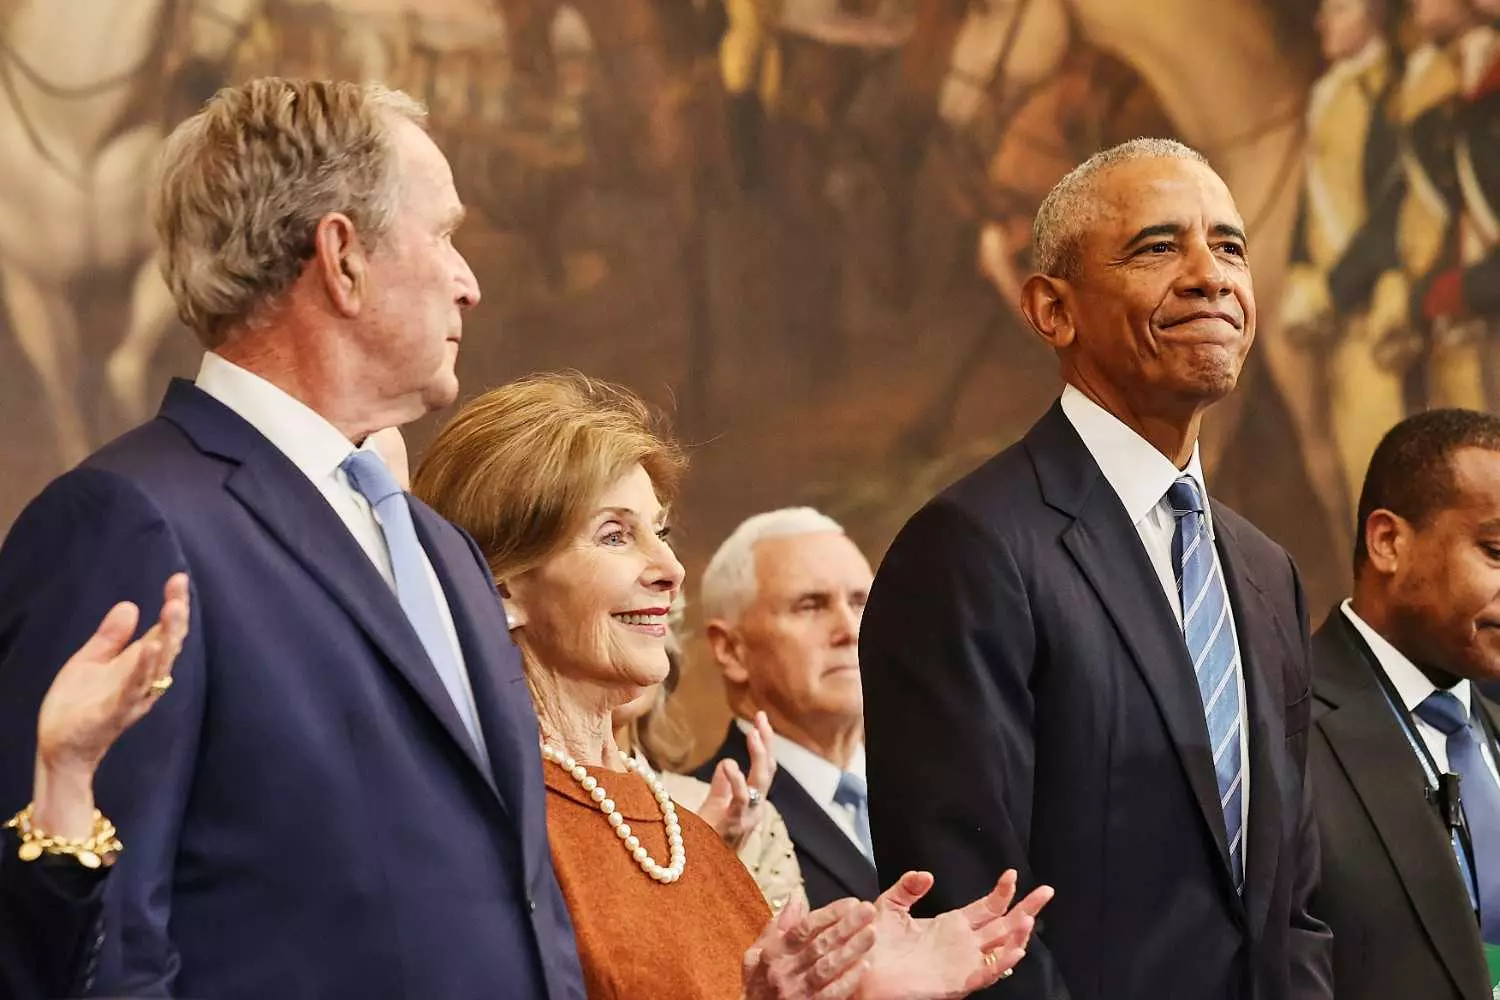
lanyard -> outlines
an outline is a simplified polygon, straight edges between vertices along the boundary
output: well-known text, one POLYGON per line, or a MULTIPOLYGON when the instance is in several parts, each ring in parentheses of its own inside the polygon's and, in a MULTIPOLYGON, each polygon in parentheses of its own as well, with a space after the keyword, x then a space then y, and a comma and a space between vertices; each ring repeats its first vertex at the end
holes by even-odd
POLYGON ((1435 761, 1421 741, 1409 713, 1402 710, 1393 693, 1388 679, 1382 670, 1377 674, 1384 695, 1412 751, 1422 768, 1427 785, 1428 798, 1436 804, 1449 834, 1454 854, 1474 911, 1479 912, 1476 872, 1462 816, 1455 774, 1437 774, 1435 761))

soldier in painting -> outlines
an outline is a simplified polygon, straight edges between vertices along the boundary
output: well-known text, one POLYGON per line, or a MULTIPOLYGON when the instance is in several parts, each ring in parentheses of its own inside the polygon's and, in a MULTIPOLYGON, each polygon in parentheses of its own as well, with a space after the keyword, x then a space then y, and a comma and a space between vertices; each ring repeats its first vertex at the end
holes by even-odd
POLYGON ((1367 314, 1378 279, 1398 266, 1396 228, 1404 190, 1398 135, 1391 107, 1400 78, 1399 53, 1388 41, 1392 0, 1322 0, 1316 24, 1328 69, 1312 88, 1307 109, 1308 142, 1303 190, 1282 310, 1284 329, 1324 370, 1328 388, 1325 432, 1330 434, 1342 465, 1346 507, 1353 513, 1353 495, 1381 433, 1405 415, 1401 378, 1378 362, 1367 314))
MULTIPOLYGON (((1428 115, 1447 131, 1444 141, 1431 142, 1423 152, 1444 158, 1432 171, 1449 206, 1443 244, 1434 267, 1415 287, 1409 308, 1415 320, 1431 329, 1433 340, 1451 355, 1445 381, 1450 389, 1465 393, 1462 403, 1481 410, 1500 407, 1500 377, 1495 364, 1500 346, 1500 205, 1500 63, 1500 0, 1445 0, 1437 6, 1463 7, 1467 15, 1449 45, 1457 80, 1456 94, 1446 109, 1428 115)), ((1419 0, 1417 8, 1438 0, 1419 0)))
POLYGON ((1370 321, 1380 363, 1401 378, 1406 412, 1437 406, 1485 409, 1480 352, 1483 340, 1445 274, 1461 273, 1465 262, 1459 251, 1462 207, 1456 151, 1457 111, 1465 89, 1463 66, 1467 62, 1473 75, 1473 56, 1465 56, 1487 19, 1474 0, 1411 0, 1412 23, 1422 40, 1408 60, 1395 110, 1402 130, 1402 160, 1406 191, 1399 214, 1397 230, 1399 267, 1383 276, 1376 289, 1370 321))

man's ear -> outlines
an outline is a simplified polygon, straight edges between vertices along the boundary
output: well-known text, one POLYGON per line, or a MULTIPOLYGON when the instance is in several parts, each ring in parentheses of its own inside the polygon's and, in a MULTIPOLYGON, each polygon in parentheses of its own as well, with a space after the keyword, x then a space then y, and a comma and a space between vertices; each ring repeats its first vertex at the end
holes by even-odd
POLYGON ((1071 345, 1076 336, 1077 330, 1069 303, 1071 288, 1066 279, 1035 273, 1023 284, 1020 302, 1022 312, 1031 327, 1053 350, 1061 350, 1071 345))
POLYGON ((315 231, 313 269, 334 310, 346 319, 358 316, 368 296, 368 271, 366 250, 351 219, 342 213, 331 213, 320 218, 315 231))
POLYGON ((712 619, 705 624, 704 631, 705 640, 726 682, 732 685, 743 686, 748 684, 748 671, 744 663, 743 646, 736 630, 721 619, 712 619))
POLYGON ((1366 565, 1375 572, 1383 576, 1392 576, 1400 572, 1403 565, 1407 563, 1411 546, 1414 540, 1414 532, 1409 521, 1391 511, 1383 508, 1371 512, 1363 526, 1363 541, 1366 553, 1366 565))

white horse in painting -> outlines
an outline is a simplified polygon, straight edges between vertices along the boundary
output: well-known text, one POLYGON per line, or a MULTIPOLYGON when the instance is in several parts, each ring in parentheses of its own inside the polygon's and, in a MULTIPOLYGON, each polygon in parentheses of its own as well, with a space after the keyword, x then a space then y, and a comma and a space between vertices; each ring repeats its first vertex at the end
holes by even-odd
POLYGON ((210 64, 227 58, 256 0, 215 0, 217 7, 182 0, 18 0, 0 25, 0 282, 10 326, 40 382, 62 460, 69 466, 87 454, 98 436, 90 426, 116 429, 145 417, 148 363, 175 313, 154 258, 154 241, 147 214, 148 187, 164 134, 164 79, 171 57, 210 64), (113 284, 129 288, 128 299, 98 312, 118 320, 101 377, 85 378, 84 324, 77 303, 91 291, 113 284), (95 399, 103 402, 104 414, 92 413, 95 399))

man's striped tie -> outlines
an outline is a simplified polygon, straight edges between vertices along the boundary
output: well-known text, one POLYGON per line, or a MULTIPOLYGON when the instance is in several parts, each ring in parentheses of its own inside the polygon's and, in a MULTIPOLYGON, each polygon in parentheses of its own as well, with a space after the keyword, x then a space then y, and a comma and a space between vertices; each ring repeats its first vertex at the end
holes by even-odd
POLYGON ((1243 889, 1244 828, 1242 750, 1244 734, 1238 679, 1241 661, 1230 614, 1228 594, 1204 516, 1204 503, 1194 480, 1184 475, 1169 488, 1167 498, 1177 519, 1172 549, 1183 616, 1183 633, 1193 664, 1205 714, 1228 842, 1228 851, 1236 889, 1243 889))

